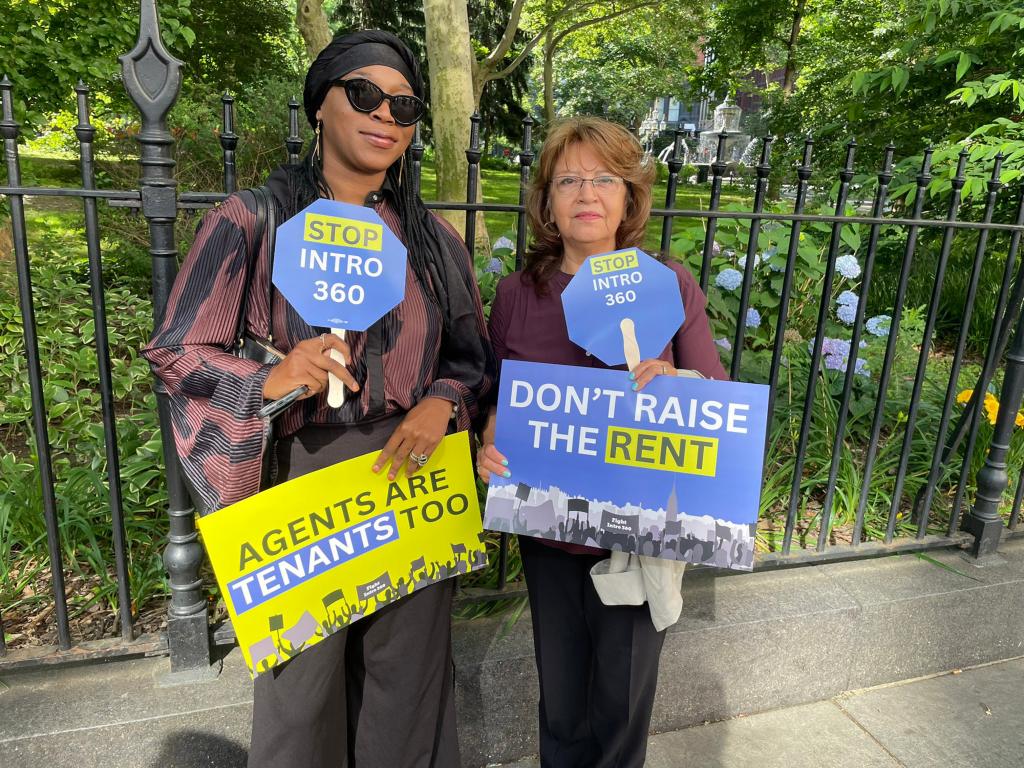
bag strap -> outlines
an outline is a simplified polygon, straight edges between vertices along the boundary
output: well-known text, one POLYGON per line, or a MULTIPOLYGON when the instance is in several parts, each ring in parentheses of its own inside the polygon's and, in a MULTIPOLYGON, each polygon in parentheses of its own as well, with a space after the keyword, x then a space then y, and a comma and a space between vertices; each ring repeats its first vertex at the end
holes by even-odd
MULTIPOLYGON (((267 227, 267 223, 270 206, 267 199, 269 192, 265 186, 261 186, 242 191, 249 194, 254 198, 255 214, 255 220, 252 239, 247 245, 247 264, 234 336, 233 344, 240 347, 243 343, 246 327, 248 298, 252 280, 255 274, 256 261, 260 252, 264 233, 267 227)), ((270 277, 272 272, 268 272, 268 284, 272 284, 270 277)), ((267 290, 272 291, 272 287, 267 290)), ((268 303, 268 307, 273 306, 268 303)))
POLYGON ((259 187, 265 198, 265 226, 268 238, 267 245, 267 298, 268 316, 267 341, 273 346, 273 302, 274 294, 273 273, 276 242, 276 220, 277 206, 273 195, 268 186, 259 187))

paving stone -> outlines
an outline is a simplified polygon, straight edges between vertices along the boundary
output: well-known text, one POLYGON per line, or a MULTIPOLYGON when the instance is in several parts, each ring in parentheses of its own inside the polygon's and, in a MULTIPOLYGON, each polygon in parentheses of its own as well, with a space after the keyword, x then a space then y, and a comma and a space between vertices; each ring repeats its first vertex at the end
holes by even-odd
POLYGON ((907 768, 1013 768, 1024 764, 1024 709, 1020 692, 1024 689, 1024 660, 1018 660, 925 680, 873 689, 849 695, 838 700, 843 709, 907 768))
POLYGON ((706 768, 899 768, 899 764, 829 701, 779 710, 655 736, 649 746, 646 768, 680 768, 691 766, 706 768))
POLYGON ((250 703, 252 698, 252 682, 241 658, 240 652, 236 647, 227 656, 221 675, 213 681, 189 685, 162 687, 158 685, 169 672, 169 660, 165 658, 138 659, 55 669, 47 668, 17 672, 4 677, 3 682, 11 688, 0 699, 0 742, 28 735, 49 733, 56 729, 64 730, 92 727, 136 720, 143 713, 148 717, 158 717, 231 704, 250 703))
POLYGON ((850 675, 847 688, 852 689, 893 682, 1024 655, 1024 583, 1016 582, 927 595, 920 598, 895 601, 865 607, 856 625, 852 654, 844 659, 850 675))
POLYGON ((106 726, 62 731, 45 736, 0 742, 0 763, 6 768, 104 768, 115 766, 121 768, 245 768, 250 734, 251 704, 238 704, 217 708, 106 726))
MULTIPOLYGON (((645 768, 830 768, 900 768, 898 763, 830 701, 764 713, 652 736, 650 740, 645 768)), ((501 768, 539 768, 539 761, 534 757, 506 765, 501 768)))

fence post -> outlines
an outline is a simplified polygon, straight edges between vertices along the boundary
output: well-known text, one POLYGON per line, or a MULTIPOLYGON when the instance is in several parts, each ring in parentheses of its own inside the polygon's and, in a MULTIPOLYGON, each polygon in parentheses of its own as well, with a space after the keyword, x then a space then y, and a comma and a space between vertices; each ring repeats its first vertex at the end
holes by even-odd
MULTIPOLYGON (((155 324, 161 322, 177 269, 177 253, 174 228, 177 214, 174 143, 166 118, 180 91, 182 63, 168 53, 161 40, 155 0, 141 0, 139 37, 134 50, 120 57, 123 80, 129 96, 141 113, 141 129, 139 134, 141 171, 140 186, 142 212, 149 224, 155 324)), ((163 558, 171 592, 168 620, 168 638, 172 673, 202 673, 210 670, 210 651, 207 609, 199 571, 203 554, 197 535, 193 510, 184 484, 173 441, 171 416, 166 391, 158 380, 155 385, 157 397, 168 491, 169 539, 163 558)))
POLYGON ((1009 481, 1006 461, 1010 443, 1024 392, 1024 309, 1018 318, 1013 344, 1007 355, 1006 369, 999 400, 1000 404, 995 426, 984 465, 978 473, 975 504, 964 522, 964 529, 975 536, 969 552, 973 559, 983 559, 996 553, 1005 526, 998 512, 999 503, 1009 481))
MULTIPOLYGON (((471 118, 471 128, 470 145, 466 152, 466 156, 468 164, 467 179, 467 204, 474 205, 477 201, 479 185, 480 162, 482 153, 480 149, 480 129, 481 117, 479 112, 474 112, 471 118)), ((466 210, 465 243, 472 261, 475 255, 476 227, 476 220, 477 212, 470 208, 466 210)))

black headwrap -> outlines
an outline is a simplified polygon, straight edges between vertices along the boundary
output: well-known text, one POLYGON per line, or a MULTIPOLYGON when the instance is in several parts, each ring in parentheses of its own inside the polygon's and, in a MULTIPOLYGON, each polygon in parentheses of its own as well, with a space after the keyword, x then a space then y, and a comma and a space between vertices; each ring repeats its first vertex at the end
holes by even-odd
POLYGON ((418 62, 405 44, 393 34, 377 30, 369 30, 336 37, 320 53, 307 72, 303 95, 304 110, 311 128, 316 126, 316 113, 333 83, 353 70, 372 65, 384 65, 396 70, 404 76, 418 98, 424 99, 424 84, 418 62))
MULTIPOLYGON (((456 260, 466 257, 449 246, 450 239, 416 193, 403 166, 411 167, 411 156, 397 160, 387 171, 384 191, 399 215, 411 266, 427 294, 438 303, 444 324, 436 378, 458 380, 476 394, 485 377, 494 379, 495 364, 492 350, 478 330, 472 271, 461 270, 456 260)), ((372 65, 390 66, 405 76, 417 97, 424 98, 424 85, 419 62, 402 40, 388 31, 368 30, 336 37, 317 57, 308 71, 303 94, 304 110, 311 125, 316 125, 316 114, 333 82, 355 69, 372 65)), ((297 207, 287 213, 292 215, 315 199, 314 190, 330 194, 316 161, 309 154, 302 165, 289 168, 289 188, 304 190, 310 199, 295 201, 297 207)))

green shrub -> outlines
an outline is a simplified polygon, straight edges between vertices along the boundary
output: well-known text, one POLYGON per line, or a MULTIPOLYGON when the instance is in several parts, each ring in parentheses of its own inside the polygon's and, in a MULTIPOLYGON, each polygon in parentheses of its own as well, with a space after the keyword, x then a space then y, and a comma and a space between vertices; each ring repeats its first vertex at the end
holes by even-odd
MULTIPOLYGON (((92 310, 76 257, 63 251, 35 248, 32 263, 35 306, 55 487, 58 525, 65 570, 69 577, 79 576, 87 591, 70 590, 69 599, 72 617, 98 603, 113 612, 117 607, 109 496, 92 310)), ((155 400, 151 392, 149 366, 138 354, 152 327, 152 304, 121 286, 105 291, 124 514, 134 610, 166 591, 160 557, 166 531, 166 502, 155 400)), ((6 393, 0 404, 0 602, 9 613, 26 602, 51 600, 47 593, 35 595, 29 587, 48 567, 42 498, 20 313, 13 273, 5 263, 0 268, 0 385, 6 393)))
MULTIPOLYGON (((766 475, 762 497, 761 546, 778 549, 784 532, 808 378, 832 227, 823 222, 803 225, 795 262, 780 374, 766 465, 774 469, 766 475)), ((815 540, 831 464, 852 331, 853 307, 841 307, 859 296, 868 227, 847 224, 841 231, 840 259, 844 259, 825 295, 829 303, 810 432, 804 460, 797 525, 798 547, 815 540)), ((888 323, 877 315, 891 315, 895 286, 885 269, 875 274, 867 300, 866 319, 877 317, 863 334, 839 458, 837 483, 832 508, 832 537, 849 537, 858 503, 888 334, 888 323)), ((885 535, 925 322, 926 306, 907 300, 903 310, 866 508, 864 536, 875 540, 885 535)), ((752 312, 745 331, 740 378, 745 381, 768 383, 791 226, 766 222, 759 233, 749 301, 752 312)), ((952 363, 940 336, 931 352, 925 374, 897 518, 897 535, 912 535, 917 529, 911 513, 914 498, 927 482, 952 363)), ((708 294, 708 317, 726 367, 731 363, 749 232, 749 220, 719 219, 715 237, 708 294)), ((703 220, 678 222, 671 252, 699 275, 705 228, 703 220)), ((941 471, 929 530, 943 533, 949 519, 949 503, 959 472, 959 458, 941 471)), ((905 230, 885 226, 878 260, 901 259, 905 230)), ((976 314, 989 320, 972 324, 972 332, 987 339, 995 298, 979 292, 976 314)), ((984 424, 971 457, 970 488, 987 452, 992 426, 984 424)), ((972 387, 979 373, 976 357, 969 357, 959 374, 958 389, 972 387)), ((950 264, 946 289, 951 292, 966 284, 970 267, 950 264)), ((927 242, 919 249, 921 281, 935 274, 927 242)), ((1024 457, 1024 431, 1018 429, 1010 449, 1018 467, 1024 457)), ((943 310, 955 338, 963 308, 953 304, 943 310)), ((729 204, 723 210, 750 210, 741 205, 729 204)), ((825 202, 815 209, 822 213, 833 213, 825 202)), ((1009 488, 1004 499, 1006 512, 1014 488, 1009 488)), ((951 405, 954 420, 961 407, 951 405)))

